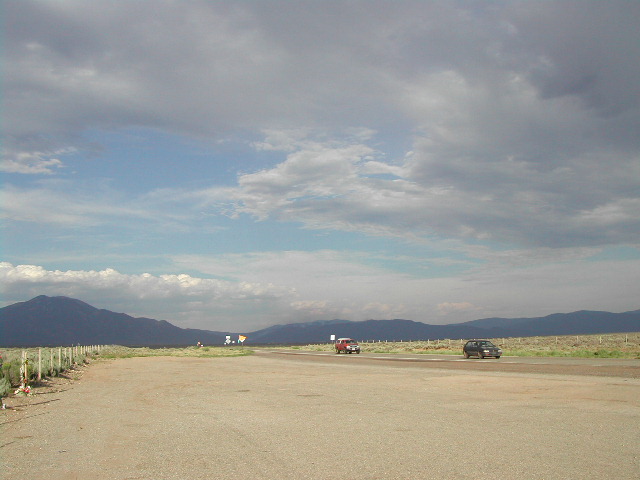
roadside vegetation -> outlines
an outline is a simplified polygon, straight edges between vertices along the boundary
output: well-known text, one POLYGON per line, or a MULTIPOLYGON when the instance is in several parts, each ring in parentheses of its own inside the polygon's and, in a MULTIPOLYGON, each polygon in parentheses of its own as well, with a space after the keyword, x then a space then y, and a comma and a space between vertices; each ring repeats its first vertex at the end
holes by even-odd
MULTIPOLYGON (((562 336, 501 338, 489 339, 495 344, 503 349, 503 355, 508 356, 574 357, 589 358, 625 358, 640 359, 640 332, 624 334, 581 335, 562 336)), ((400 354, 404 353, 421 354, 461 355, 463 346, 467 339, 443 339, 435 340, 390 342, 384 341, 359 341, 362 352, 385 354, 400 354)), ((333 343, 289 347, 295 349, 318 351, 334 351, 333 343)))
POLYGON ((245 356, 254 353, 250 348, 226 346, 222 347, 214 346, 194 347, 157 348, 139 347, 110 346, 101 354, 101 358, 120 358, 143 357, 163 356, 207 358, 218 357, 228 357, 245 356))

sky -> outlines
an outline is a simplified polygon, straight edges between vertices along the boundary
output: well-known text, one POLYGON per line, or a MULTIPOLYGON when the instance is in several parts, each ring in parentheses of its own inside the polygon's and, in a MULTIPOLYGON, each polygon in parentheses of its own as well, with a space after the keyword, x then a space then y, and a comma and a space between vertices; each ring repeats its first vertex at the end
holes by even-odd
POLYGON ((168 321, 180 327, 247 333, 272 325, 320 320, 410 319, 435 325, 491 317, 530 317, 580 310, 631 311, 640 305, 640 1, 501 1, 325 0, 215 1, 5 0, 2 5, 2 157, 0 307, 42 295, 75 297, 99 308, 168 321))

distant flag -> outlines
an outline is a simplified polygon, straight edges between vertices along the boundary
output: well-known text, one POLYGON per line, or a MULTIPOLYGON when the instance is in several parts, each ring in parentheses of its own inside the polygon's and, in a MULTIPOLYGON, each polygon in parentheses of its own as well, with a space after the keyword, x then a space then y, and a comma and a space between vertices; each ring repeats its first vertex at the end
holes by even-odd
POLYGON ((243 343, 246 339, 247 337, 243 335, 239 335, 238 340, 239 343, 243 343))

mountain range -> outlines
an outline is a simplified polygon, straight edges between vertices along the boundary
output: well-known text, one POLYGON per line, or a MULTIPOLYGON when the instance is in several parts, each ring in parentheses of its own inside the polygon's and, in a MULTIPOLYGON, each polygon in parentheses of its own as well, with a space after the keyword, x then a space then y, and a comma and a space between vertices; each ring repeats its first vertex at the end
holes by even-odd
POLYGON ((193 345, 199 342, 206 345, 222 345, 228 335, 234 340, 241 333, 247 337, 247 344, 299 344, 328 342, 331 335, 356 338, 362 340, 415 340, 482 337, 486 338, 635 332, 640 330, 640 310, 621 313, 594 311, 582 311, 531 318, 488 318, 447 325, 433 325, 404 319, 359 321, 329 320, 273 326, 253 332, 227 332, 180 328, 166 321, 136 317, 97 308, 79 300, 61 296, 51 297, 42 295, 29 300, 0 308, 0 347, 31 346, 51 346, 81 344, 112 344, 132 346, 171 346, 193 345))

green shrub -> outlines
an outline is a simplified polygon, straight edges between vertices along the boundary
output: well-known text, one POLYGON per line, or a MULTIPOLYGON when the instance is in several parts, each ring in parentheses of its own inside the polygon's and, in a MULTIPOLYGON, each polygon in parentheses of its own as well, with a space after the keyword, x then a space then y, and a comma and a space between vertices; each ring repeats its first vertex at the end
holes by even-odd
POLYGON ((9 380, 4 377, 3 377, 1 378, 0 379, 0 398, 3 397, 7 396, 11 391, 12 387, 10 382, 9 381, 9 380))
POLYGON ((2 378, 6 379, 10 384, 16 386, 21 383, 20 368, 21 364, 20 360, 12 360, 14 361, 7 362, 2 365, 2 378))

